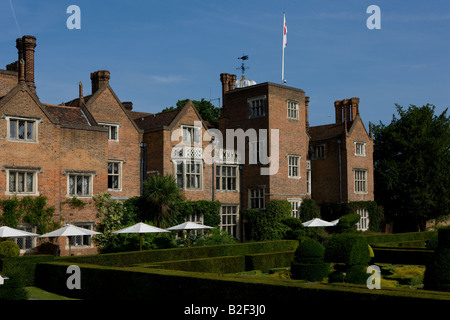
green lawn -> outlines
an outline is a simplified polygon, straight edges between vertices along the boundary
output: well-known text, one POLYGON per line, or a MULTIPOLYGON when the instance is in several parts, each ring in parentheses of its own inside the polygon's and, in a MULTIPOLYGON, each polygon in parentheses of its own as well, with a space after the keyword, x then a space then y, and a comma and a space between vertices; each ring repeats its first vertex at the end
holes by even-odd
POLYGON ((75 299, 69 298, 45 291, 39 288, 30 286, 31 287, 26 287, 26 291, 28 292, 29 299, 40 300, 77 300, 75 299))

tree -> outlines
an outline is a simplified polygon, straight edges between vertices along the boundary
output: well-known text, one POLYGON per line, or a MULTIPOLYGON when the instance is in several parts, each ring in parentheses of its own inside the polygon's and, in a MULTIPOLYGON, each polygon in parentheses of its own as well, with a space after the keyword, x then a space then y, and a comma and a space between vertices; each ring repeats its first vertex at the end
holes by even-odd
MULTIPOLYGON (((215 106, 209 101, 208 101, 203 98, 202 97, 201 101, 193 100, 192 101, 194 105, 204 121, 212 122, 216 122, 219 120, 220 114, 220 108, 215 106)), ((176 107, 171 106, 164 109, 163 108, 163 112, 165 111, 169 111, 183 108, 185 106, 189 99, 183 99, 185 100, 180 100, 176 103, 176 107)))
POLYGON ((386 220, 394 222, 394 226, 402 228, 398 231, 415 231, 419 228, 423 231, 427 220, 440 218, 450 214, 450 118, 446 115, 447 109, 437 117, 434 113, 435 106, 428 104, 422 107, 411 106, 405 111, 401 106, 396 105, 400 119, 394 115, 391 123, 387 125, 381 124, 373 127, 374 137, 374 151, 375 193, 376 201, 384 207, 386 220))
POLYGON ((156 226, 162 228, 170 226, 173 222, 174 217, 170 213, 172 206, 179 201, 183 200, 183 194, 175 179, 172 175, 167 174, 162 176, 156 175, 152 176, 143 183, 144 190, 143 195, 143 199, 146 204, 147 213, 149 218, 154 221, 156 226))
POLYGON ((302 201, 300 208, 300 216, 303 221, 308 221, 315 218, 320 218, 320 208, 313 199, 309 199, 307 198, 302 201))

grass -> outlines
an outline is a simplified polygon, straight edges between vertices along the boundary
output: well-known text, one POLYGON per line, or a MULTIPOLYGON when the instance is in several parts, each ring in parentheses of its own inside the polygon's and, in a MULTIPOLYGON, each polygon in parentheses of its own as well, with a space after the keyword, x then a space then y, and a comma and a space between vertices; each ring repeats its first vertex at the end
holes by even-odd
POLYGON ((25 288, 28 294, 29 299, 36 300, 76 300, 78 299, 74 299, 65 297, 49 292, 43 290, 39 288, 30 286, 25 288))

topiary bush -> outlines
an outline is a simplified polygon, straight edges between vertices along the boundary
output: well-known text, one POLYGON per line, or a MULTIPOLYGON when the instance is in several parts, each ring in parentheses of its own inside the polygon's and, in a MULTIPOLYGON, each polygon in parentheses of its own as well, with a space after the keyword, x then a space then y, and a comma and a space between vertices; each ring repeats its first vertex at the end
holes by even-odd
POLYGON ((334 234, 328 241, 325 249, 324 260, 328 262, 338 263, 334 266, 334 270, 329 278, 329 282, 342 281, 346 281, 352 283, 365 283, 369 275, 365 273, 368 264, 371 259, 369 246, 365 238, 357 234, 350 233, 334 234))
POLYGON ((297 248, 295 253, 294 260, 295 262, 308 263, 322 263, 324 258, 325 247, 318 242, 312 239, 307 239, 309 240, 302 241, 297 248))
POLYGON ((291 279, 301 279, 311 281, 320 281, 327 276, 330 270, 330 264, 323 261, 324 257, 325 247, 318 242, 312 239, 307 239, 309 240, 302 241, 297 248, 294 256, 294 260, 291 264, 291 279))
POLYGON ((361 216, 358 214, 348 214, 339 218, 339 222, 338 223, 335 227, 333 231, 339 233, 349 233, 356 232, 356 225, 360 220, 361 216))
POLYGON ((8 241, 4 241, 0 242, 0 258, 16 257, 19 256, 20 252, 20 249, 18 245, 14 241, 6 240, 8 241))
POLYGON ((344 233, 342 234, 336 234, 331 237, 328 241, 325 250, 324 261, 328 262, 343 263, 347 265, 367 265, 371 258, 368 244, 365 238, 357 234, 350 234, 344 233))

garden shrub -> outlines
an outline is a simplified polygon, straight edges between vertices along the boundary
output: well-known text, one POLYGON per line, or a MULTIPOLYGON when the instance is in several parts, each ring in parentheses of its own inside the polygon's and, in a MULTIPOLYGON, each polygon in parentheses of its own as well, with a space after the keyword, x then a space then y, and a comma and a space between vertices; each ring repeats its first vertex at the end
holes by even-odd
POLYGON ((271 200, 267 205, 266 210, 252 209, 247 210, 243 213, 247 218, 249 222, 251 231, 251 238, 256 241, 275 240, 279 240, 284 238, 288 229, 288 228, 283 222, 286 218, 290 216, 291 206, 287 200, 271 200))
POLYGON ((320 208, 313 199, 309 199, 307 198, 302 201, 300 208, 300 217, 301 215, 303 221, 308 221, 314 218, 320 218, 320 208))
POLYGON ((327 276, 330 270, 330 264, 323 261, 324 257, 325 248, 318 242, 312 239, 308 239, 300 243, 295 253, 294 260, 291 264, 291 275, 292 279, 302 279, 312 281, 320 281, 327 276))
POLYGON ((20 253, 20 249, 18 245, 14 241, 6 240, 8 241, 4 241, 0 242, 0 258, 18 257, 20 253))
POLYGON ((305 229, 300 219, 292 217, 287 217, 282 220, 282 222, 287 228, 284 238, 284 239, 291 240, 298 240, 300 241, 307 236, 306 235, 305 229))

